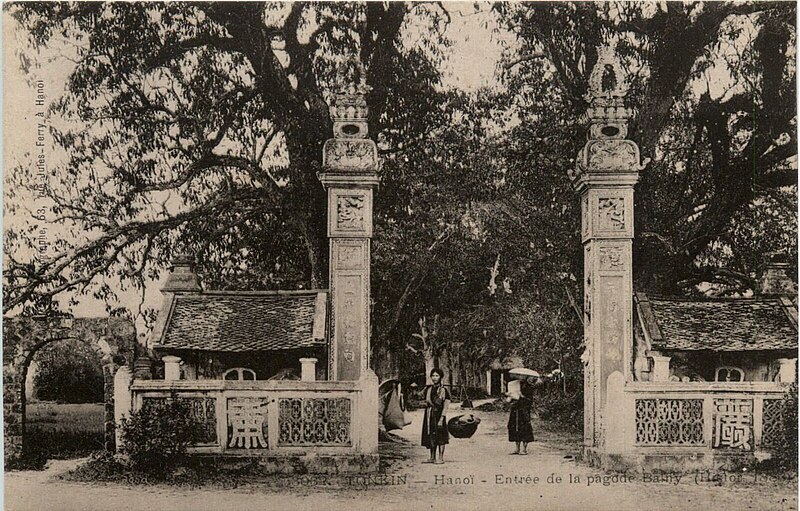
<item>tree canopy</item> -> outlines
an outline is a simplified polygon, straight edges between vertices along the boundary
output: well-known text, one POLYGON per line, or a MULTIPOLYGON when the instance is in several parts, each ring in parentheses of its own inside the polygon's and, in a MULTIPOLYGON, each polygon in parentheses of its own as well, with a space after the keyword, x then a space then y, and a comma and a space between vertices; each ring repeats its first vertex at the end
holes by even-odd
MULTIPOLYGON (((631 81, 630 104, 636 111, 630 136, 650 159, 636 191, 635 286, 643 291, 673 294, 751 292, 764 253, 779 252, 797 261, 795 7, 792 3, 691 2, 635 3, 544 2, 477 6, 512 37, 498 69, 499 85, 470 93, 442 86, 449 14, 445 5, 424 3, 25 3, 6 6, 37 45, 49 45, 59 36, 75 43, 75 63, 65 96, 52 105, 51 116, 70 121, 51 126, 54 139, 69 156, 49 192, 54 202, 52 220, 72 227, 77 237, 62 241, 57 257, 42 264, 17 256, 30 236, 13 230, 6 232, 5 311, 49 296, 83 289, 107 300, 113 298, 112 277, 139 289, 157 276, 177 251, 195 252, 207 286, 223 290, 326 286, 325 194, 317 179, 323 144, 332 131, 325 94, 364 70, 369 85, 370 131, 382 155, 381 187, 376 196, 373 254, 373 345, 390 372, 459 356, 485 362, 517 351, 540 369, 564 367, 570 387, 580 389, 582 272, 578 205, 566 173, 584 142, 587 81, 601 44, 615 45, 631 81)), ((15 208, 15 189, 30 179, 31 169, 18 168, 7 174, 7 208, 15 208)))
MULTIPOLYGON (((269 287, 279 283, 325 286, 325 194, 316 177, 324 141, 330 136, 332 126, 324 94, 343 85, 340 73, 352 75, 347 57, 361 59, 367 74, 372 133, 385 152, 421 137, 445 118, 439 105, 446 99, 437 91, 443 10, 435 5, 379 4, 243 3, 26 3, 6 7, 29 33, 33 45, 46 45, 59 36, 75 43, 76 62, 64 96, 52 105, 50 116, 74 122, 50 128, 56 143, 68 151, 68 160, 47 192, 54 202, 52 222, 71 225, 83 238, 59 247, 57 257, 37 266, 11 259, 4 288, 5 311, 39 295, 52 295, 115 274, 131 286, 154 277, 177 250, 194 251, 204 267, 215 286, 269 287), (409 25, 418 32, 409 40, 409 25)), ((7 187, 13 203, 13 191, 24 183, 28 169, 19 168, 7 187)), ((23 243, 25 237, 10 233, 5 243, 23 243)), ((113 291, 100 285, 99 296, 106 297, 113 291)))
POLYGON ((529 112, 522 124, 536 124, 541 109, 556 104, 559 111, 547 114, 573 125, 586 108, 587 79, 601 44, 614 43, 631 77, 632 89, 628 99, 636 110, 630 137, 639 143, 643 155, 652 159, 637 188, 635 261, 646 262, 635 267, 638 288, 663 293, 698 292, 697 284, 715 285, 719 291, 739 293, 754 289, 753 276, 768 252, 779 252, 796 262, 796 157, 797 153, 795 53, 796 35, 794 4, 770 2, 665 2, 661 3, 566 3, 503 5, 497 8, 508 29, 518 35, 519 46, 506 63, 508 93, 515 104, 529 112))

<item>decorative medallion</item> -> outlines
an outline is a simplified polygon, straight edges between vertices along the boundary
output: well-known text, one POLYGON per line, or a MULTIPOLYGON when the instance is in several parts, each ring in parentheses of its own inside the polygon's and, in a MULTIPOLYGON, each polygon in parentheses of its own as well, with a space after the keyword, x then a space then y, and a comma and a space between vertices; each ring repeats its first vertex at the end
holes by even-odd
POLYGON ((336 212, 337 216, 336 221, 337 228, 341 230, 357 231, 365 229, 365 197, 362 195, 341 195, 337 197, 336 212))
POLYGON ((360 172, 368 172, 376 170, 378 161, 377 152, 377 148, 372 140, 368 139, 330 139, 326 141, 323 150, 323 165, 333 170, 351 171, 360 172))
POLYGON ((714 448, 731 448, 745 450, 752 450, 753 401, 749 399, 714 399, 714 448))
POLYGON ((625 231, 625 205, 624 198, 620 197, 614 197, 612 198, 600 198, 598 202, 598 231, 625 231))
POLYGON ((599 262, 600 270, 621 270, 623 267, 623 251, 622 247, 616 246, 612 246, 610 247, 600 247, 598 251, 599 257, 599 262))
POLYGON ((268 400, 264 398, 229 398, 228 402, 229 448, 241 448, 248 449, 267 448, 266 431, 266 421, 268 400))
POLYGON ((587 167, 591 170, 630 170, 639 168, 639 155, 635 143, 629 140, 592 140, 587 145, 587 167))

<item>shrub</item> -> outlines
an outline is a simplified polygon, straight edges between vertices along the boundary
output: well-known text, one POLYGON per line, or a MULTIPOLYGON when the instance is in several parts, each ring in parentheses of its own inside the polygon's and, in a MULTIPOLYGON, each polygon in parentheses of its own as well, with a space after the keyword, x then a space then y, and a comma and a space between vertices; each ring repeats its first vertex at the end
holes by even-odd
POLYGON ((783 423, 784 435, 783 433, 782 443, 775 453, 775 459, 776 463, 781 469, 788 470, 797 471, 798 467, 798 392, 797 383, 793 383, 786 392, 783 399, 784 412, 783 423))
POLYGON ((48 460, 47 453, 39 446, 27 446, 24 453, 20 457, 9 460, 10 461, 3 466, 6 471, 17 470, 33 470, 37 471, 44 470, 48 460))
POLYGON ((128 469, 114 454, 107 451, 95 451, 89 457, 86 463, 81 464, 77 468, 59 476, 62 479, 78 481, 114 481, 123 480, 128 473, 128 469))
POLYGON ((174 396, 163 400, 146 400, 144 406, 121 422, 122 452, 128 456, 132 469, 156 475, 165 475, 184 459, 187 447, 198 433, 198 425, 193 416, 191 408, 187 402, 174 396))
POLYGON ((560 384, 549 384, 538 390, 534 395, 534 403, 533 408, 540 418, 547 421, 553 421, 572 430, 580 430, 583 426, 583 394, 581 390, 570 395, 565 395, 560 384))

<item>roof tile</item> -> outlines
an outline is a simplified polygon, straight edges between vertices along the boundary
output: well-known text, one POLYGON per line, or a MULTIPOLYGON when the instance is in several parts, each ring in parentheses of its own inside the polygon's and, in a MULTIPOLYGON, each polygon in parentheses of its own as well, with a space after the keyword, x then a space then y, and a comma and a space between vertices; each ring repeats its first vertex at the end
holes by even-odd
POLYGON ((315 339, 314 324, 318 292, 284 294, 278 293, 210 293, 175 295, 167 325, 157 348, 165 348, 236 352, 292 349, 324 345, 324 339, 315 339))
POLYGON ((647 301, 655 321, 646 321, 655 349, 733 351, 771 350, 780 349, 798 349, 797 325, 790 317, 779 298, 695 300, 677 298, 647 297, 637 293, 640 314, 647 311, 647 301))

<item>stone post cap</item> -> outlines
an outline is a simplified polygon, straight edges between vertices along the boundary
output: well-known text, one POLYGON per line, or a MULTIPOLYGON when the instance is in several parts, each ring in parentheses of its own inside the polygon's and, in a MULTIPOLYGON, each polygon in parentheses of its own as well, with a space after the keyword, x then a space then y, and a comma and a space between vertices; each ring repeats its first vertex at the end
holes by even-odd
POLYGON ((163 356, 161 360, 165 363, 179 363, 181 362, 181 358, 177 356, 171 355, 165 355, 167 356, 163 356))
POLYGON ((160 291, 165 292, 200 292, 202 291, 197 274, 195 272, 195 260, 193 255, 182 253, 175 256, 172 261, 171 270, 166 282, 160 291))
POLYGON ((313 357, 303 357, 305 358, 301 358, 298 360, 302 363, 317 363, 318 361, 318 359, 313 357))
POLYGON ((786 260, 786 256, 782 254, 773 254, 770 259, 762 266, 758 283, 759 293, 763 296, 776 296, 780 295, 791 296, 797 295, 797 286, 787 273, 791 265, 786 260))

